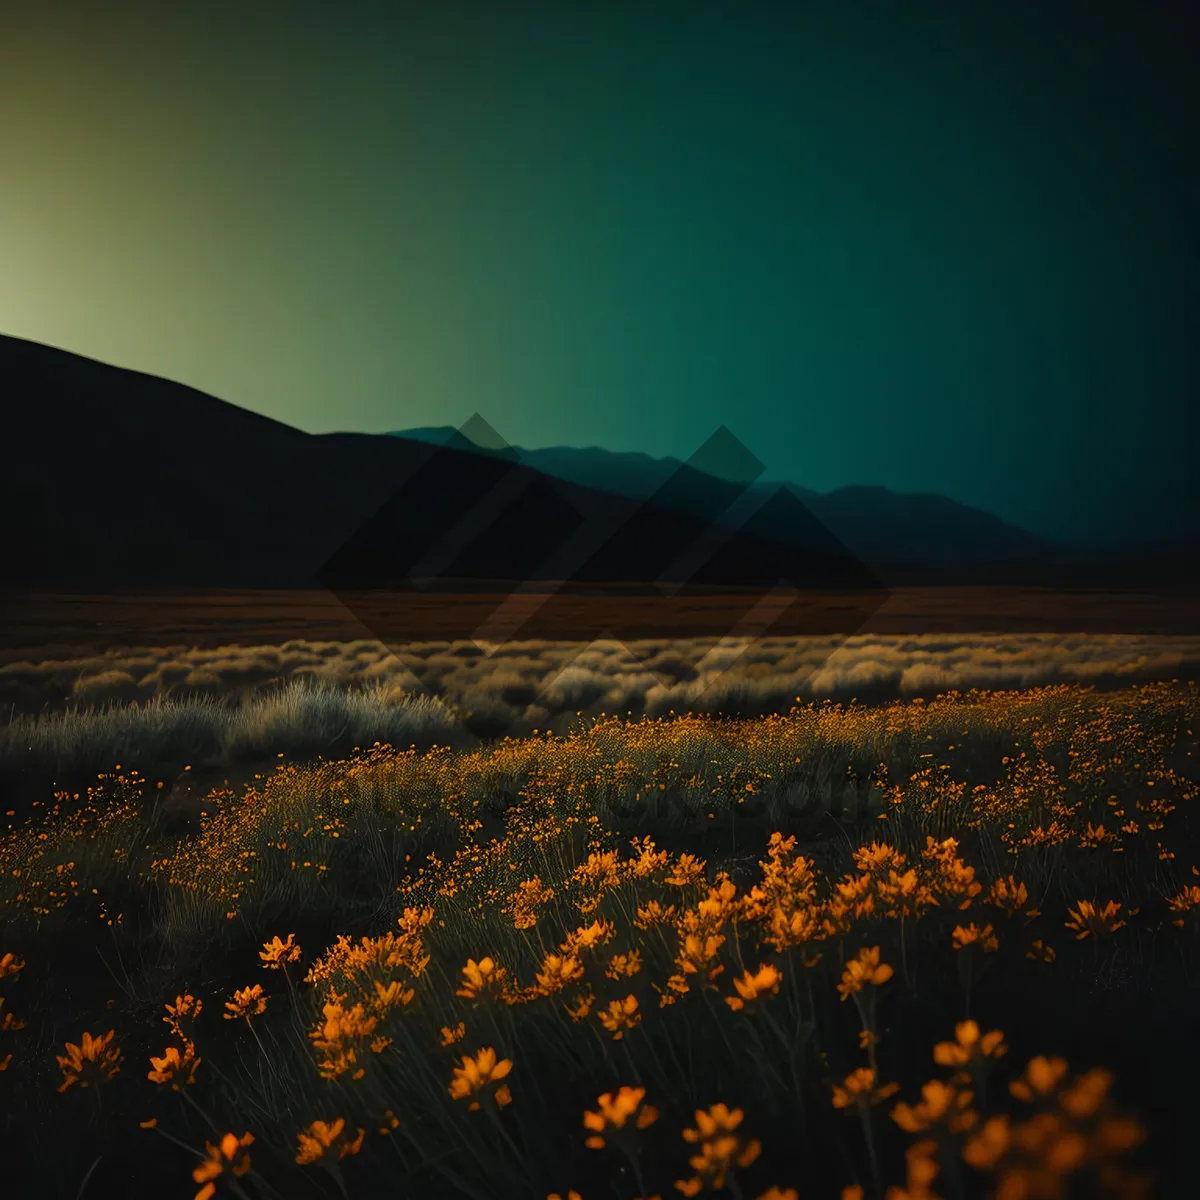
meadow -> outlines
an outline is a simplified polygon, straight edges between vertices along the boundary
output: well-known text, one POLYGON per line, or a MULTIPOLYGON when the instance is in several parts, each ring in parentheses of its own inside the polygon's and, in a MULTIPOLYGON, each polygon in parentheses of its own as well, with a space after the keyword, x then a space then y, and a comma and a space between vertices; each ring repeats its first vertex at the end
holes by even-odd
POLYGON ((1105 690, 1071 682, 1014 690, 959 690, 878 704, 796 703, 786 712, 736 718, 708 713, 581 717, 568 727, 454 747, 430 712, 418 714, 423 746, 364 745, 318 757, 288 749, 236 787, 205 788, 205 805, 182 830, 164 812, 171 783, 129 755, 8 811, 0 841, 0 1119, 10 1194, 48 1196, 614 1198, 727 1195, 737 1200, 1124 1197, 1189 1195, 1200 942, 1200 851, 1197 840, 1200 690, 1176 679, 1105 690))

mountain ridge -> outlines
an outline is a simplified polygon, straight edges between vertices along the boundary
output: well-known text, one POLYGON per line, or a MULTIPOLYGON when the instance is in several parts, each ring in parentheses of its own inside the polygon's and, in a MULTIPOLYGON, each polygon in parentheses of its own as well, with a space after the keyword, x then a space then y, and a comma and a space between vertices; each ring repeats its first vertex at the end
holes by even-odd
MULTIPOLYGON (((995 559, 1047 556, 1069 553, 1069 547, 1014 525, 989 512, 931 492, 901 493, 880 485, 851 484, 822 493, 791 481, 759 479, 748 486, 741 509, 751 512, 782 488, 794 495, 855 554, 869 562, 884 563, 892 557, 946 565, 995 559), (953 533, 957 540, 936 542, 953 533)), ((535 450, 515 445, 510 448, 520 461, 554 477, 614 491, 640 499, 648 498, 685 464, 671 455, 658 458, 639 452, 612 452, 596 446, 578 448, 558 445, 535 450)), ((450 426, 423 426, 387 434, 442 445, 460 431, 450 426)), ((481 453, 495 453, 485 446, 478 447, 481 453)))
MULTIPOLYGON (((0 554, 9 588, 175 586, 312 587, 358 537, 357 570, 379 573, 393 543, 437 548, 445 559, 449 513, 466 495, 482 501, 504 473, 560 508, 559 534, 581 521, 622 529, 628 548, 594 553, 580 579, 594 585, 655 579, 665 546, 686 547, 718 523, 724 544, 697 577, 716 587, 764 577, 786 560, 791 571, 821 561, 822 585, 874 578, 886 584, 960 582, 1042 584, 1126 580, 1125 559, 1154 572, 1179 555, 1177 545, 1123 548, 1124 558, 1086 561, 994 517, 930 494, 907 496, 865 484, 823 494, 761 481, 746 488, 673 461, 630 452, 559 448, 557 469, 583 452, 601 489, 536 467, 539 451, 509 454, 502 473, 482 465, 478 446, 458 436, 458 448, 442 449, 418 437, 348 432, 310 434, 192 387, 30 341, 0 334, 0 392, 7 400, 11 452, 0 477, 0 499, 10 517, 0 535, 0 554), (361 541, 372 524, 388 531, 372 548, 361 541), (423 493, 403 490, 424 471, 430 478, 423 493)), ((447 561, 477 587, 486 579, 522 580, 531 551, 528 528, 509 522, 457 550, 447 561)), ((527 523, 543 514, 526 500, 527 523)))

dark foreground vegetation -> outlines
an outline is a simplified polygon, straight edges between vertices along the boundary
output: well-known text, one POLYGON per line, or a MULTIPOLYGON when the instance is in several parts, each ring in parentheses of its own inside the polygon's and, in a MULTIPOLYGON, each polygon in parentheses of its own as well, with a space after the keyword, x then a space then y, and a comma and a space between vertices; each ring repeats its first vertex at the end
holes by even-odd
POLYGON ((565 736, 538 734, 470 750, 361 750, 337 761, 287 762, 236 790, 215 791, 193 829, 170 831, 158 788, 126 753, 79 790, 60 788, 10 815, 0 845, 0 1119, 6 1194, 50 1196, 425 1197, 772 1197, 1118 1197, 1187 1195, 1197 1103, 1191 1069, 1200 1058, 1200 848, 1197 820, 1197 686, 1170 682, 1104 694, 1069 685, 874 707, 811 706, 749 721, 699 717, 594 721, 565 736))

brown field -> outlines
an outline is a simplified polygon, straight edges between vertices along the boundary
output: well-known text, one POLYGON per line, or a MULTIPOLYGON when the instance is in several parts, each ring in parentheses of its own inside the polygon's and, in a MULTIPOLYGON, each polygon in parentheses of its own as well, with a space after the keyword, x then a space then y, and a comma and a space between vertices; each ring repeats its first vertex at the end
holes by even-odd
MULTIPOLYGON (((205 592, 86 595, 12 594, 0 597, 0 663, 70 656, 86 650, 175 645, 211 647, 235 644, 281 644, 290 640, 349 641, 370 637, 389 643, 469 638, 495 616, 508 597, 489 593, 374 593, 341 599, 324 591, 214 590, 205 592)), ((1094 633, 1190 634, 1200 630, 1200 598, 1195 593, 1057 592, 1034 588, 948 587, 894 590, 886 594, 808 594, 790 607, 768 632, 777 635, 1065 632, 1094 633)), ((603 636, 688 638, 732 634, 759 597, 735 592, 667 597, 611 592, 557 594, 543 601, 518 631, 521 639, 574 640, 603 636)), ((504 628, 495 627, 496 640, 503 640, 504 628)))

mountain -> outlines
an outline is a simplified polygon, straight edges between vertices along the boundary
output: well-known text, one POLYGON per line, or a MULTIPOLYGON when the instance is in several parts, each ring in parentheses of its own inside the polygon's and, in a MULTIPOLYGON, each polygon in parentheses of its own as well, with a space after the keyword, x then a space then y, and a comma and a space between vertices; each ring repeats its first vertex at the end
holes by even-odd
MULTIPOLYGON (((712 522, 696 513, 551 478, 506 456, 480 457, 476 444, 455 437, 445 449, 412 439, 354 433, 308 434, 185 386, 19 339, 0 336, 0 390, 7 399, 9 445, 17 449, 0 475, 0 501, 9 517, 0 533, 0 556, 9 582, 23 588, 362 586, 403 585, 410 575, 477 586, 564 578, 595 586, 689 577, 671 569, 678 550, 712 533, 712 522), (493 519, 468 527, 473 510, 493 519)), ((766 586, 782 575, 830 587, 881 589, 879 581, 818 526, 805 545, 748 524, 745 530, 727 530, 697 578, 707 586, 766 586)), ((697 496, 728 485, 691 471, 697 496)))
POLYGON ((22 339, 0 336, 0 395, 4 396, 8 453, 0 477, 0 559, 9 589, 89 589, 397 586, 507 591, 518 581, 562 579, 601 589, 665 579, 717 588, 759 588, 784 577, 802 586, 879 592, 885 584, 959 581, 1037 584, 1103 580, 1139 584, 1165 561, 1179 567, 1178 547, 1128 548, 1093 562, 1077 561, 1050 543, 941 497, 900 496, 880 488, 847 488, 826 494, 758 482, 746 490, 748 455, 729 438, 714 437, 702 471, 670 459, 559 447, 540 452, 504 448, 479 420, 468 436, 439 430, 410 431, 412 436, 306 433, 183 385, 22 339))
MULTIPOLYGON (((1067 548, 1005 522, 992 514, 934 494, 901 494, 880 486, 848 486, 823 494, 791 482, 758 481, 749 485, 739 504, 740 516, 756 510, 783 487, 793 495, 853 554, 886 576, 927 566, 945 571, 1008 561, 1054 561, 1071 555, 1067 548)), ((535 449, 513 446, 517 460, 550 476, 640 499, 648 498, 676 476, 684 464, 673 457, 656 458, 637 452, 612 452, 596 447, 578 448, 563 446, 535 449)), ((459 431, 448 427, 422 427, 396 432, 391 435, 442 446, 459 431)), ((790 532, 767 519, 772 534, 786 539, 790 532)), ((477 453, 496 453, 494 449, 478 445, 477 453)))
MULTIPOLYGON (((1019 528, 986 511, 931 493, 897 493, 883 486, 852 485, 821 493, 792 482, 758 480, 748 485, 726 517, 735 526, 757 511, 761 528, 785 541, 794 535, 790 518, 766 502, 782 490, 794 497, 837 541, 890 585, 969 583, 1064 587, 1190 587, 1200 582, 1200 532, 1190 537, 1078 545, 1060 543, 1019 528)), ((638 452, 614 452, 595 447, 556 446, 536 449, 512 446, 504 452, 550 476, 637 498, 650 497, 668 485, 685 464, 672 456, 657 458, 638 452)), ((454 435, 478 454, 496 454, 496 448, 472 443, 452 426, 426 426, 389 434, 441 446, 454 435)))

